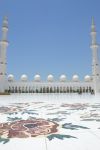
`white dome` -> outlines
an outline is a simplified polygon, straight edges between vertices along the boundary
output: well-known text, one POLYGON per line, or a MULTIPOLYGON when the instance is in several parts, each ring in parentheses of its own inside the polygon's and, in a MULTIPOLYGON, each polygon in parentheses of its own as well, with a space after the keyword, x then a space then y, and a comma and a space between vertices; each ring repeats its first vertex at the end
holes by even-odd
POLYGON ((77 75, 73 75, 72 80, 72 81, 77 82, 79 81, 79 76, 77 75))
POLYGON ((91 76, 87 75, 84 77, 85 82, 90 82, 91 80, 91 76))
POLYGON ((28 79, 27 75, 23 74, 21 77, 21 81, 27 81, 28 79))
POLYGON ((64 74, 60 76, 60 80, 61 82, 65 82, 67 80, 66 75, 65 76, 64 74))
POLYGON ((47 76, 47 81, 49 82, 53 82, 54 80, 53 74, 52 76, 51 74, 47 76))
POLYGON ((14 75, 13 74, 9 74, 8 77, 8 81, 14 81, 14 75))
POLYGON ((41 78, 39 74, 36 74, 34 77, 34 81, 39 82, 41 81, 41 78))

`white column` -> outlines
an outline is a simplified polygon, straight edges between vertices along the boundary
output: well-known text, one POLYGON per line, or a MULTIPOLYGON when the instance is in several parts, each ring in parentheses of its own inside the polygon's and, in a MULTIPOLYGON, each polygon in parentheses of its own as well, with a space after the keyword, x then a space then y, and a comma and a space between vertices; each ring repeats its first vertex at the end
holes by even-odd
POLYGON ((8 26, 8 22, 7 17, 4 17, 2 29, 2 38, 0 42, 0 92, 4 92, 6 85, 6 68, 7 64, 6 55, 7 51, 6 53, 8 44, 7 38, 8 26))
POLYGON ((99 64, 98 57, 98 49, 99 47, 96 41, 96 30, 95 25, 93 17, 92 19, 91 34, 92 42, 91 46, 92 52, 92 74, 93 78, 94 88, 95 94, 99 92, 98 85, 99 80, 100 76, 99 64))

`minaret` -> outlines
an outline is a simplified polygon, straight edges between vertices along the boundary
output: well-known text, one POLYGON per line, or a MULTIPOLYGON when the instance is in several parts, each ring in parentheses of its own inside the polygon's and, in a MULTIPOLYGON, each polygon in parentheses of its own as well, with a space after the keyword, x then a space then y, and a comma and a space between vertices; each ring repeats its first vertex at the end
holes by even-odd
POLYGON ((92 53, 92 73, 94 86, 94 90, 95 94, 99 92, 98 81, 99 83, 100 76, 100 72, 99 68, 100 70, 99 66, 98 55, 98 51, 99 45, 97 44, 96 37, 96 30, 94 20, 94 18, 92 18, 91 33, 92 41, 91 45, 92 53))
POLYGON ((7 17, 4 17, 3 21, 2 30, 2 38, 0 42, 0 92, 4 92, 6 85, 6 68, 7 64, 6 57, 8 42, 7 39, 8 25, 8 21, 7 17))

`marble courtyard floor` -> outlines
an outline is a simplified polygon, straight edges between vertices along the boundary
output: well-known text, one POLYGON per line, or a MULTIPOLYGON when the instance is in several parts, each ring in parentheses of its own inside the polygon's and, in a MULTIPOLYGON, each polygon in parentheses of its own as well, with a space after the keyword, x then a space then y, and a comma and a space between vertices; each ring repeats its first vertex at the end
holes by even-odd
POLYGON ((75 96, 70 95, 58 94, 22 94, 16 95, 4 96, 0 96, 0 150, 17 150, 21 149, 28 150, 26 149, 34 150, 32 149, 43 150, 55 150, 53 149, 60 150, 100 150, 100 96, 96 97, 89 95, 80 96, 75 95, 75 96))

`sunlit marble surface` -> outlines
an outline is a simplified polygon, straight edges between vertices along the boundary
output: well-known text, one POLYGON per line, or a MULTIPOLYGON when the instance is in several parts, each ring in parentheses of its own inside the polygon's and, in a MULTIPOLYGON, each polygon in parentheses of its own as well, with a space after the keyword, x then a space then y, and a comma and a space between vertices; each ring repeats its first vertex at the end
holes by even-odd
POLYGON ((55 94, 22 94, 18 95, 3 96, 0 96, 0 150, 17 150, 21 149, 27 150, 30 146, 30 150, 36 149, 41 150, 49 150, 53 149, 62 150, 68 149, 69 150, 100 150, 100 96, 86 95, 77 95, 55 94))

